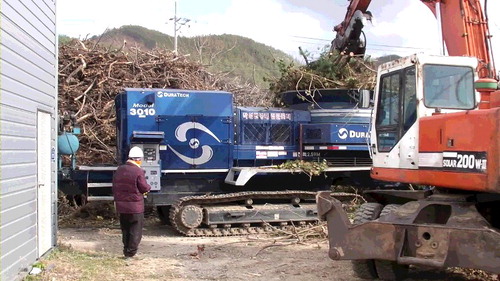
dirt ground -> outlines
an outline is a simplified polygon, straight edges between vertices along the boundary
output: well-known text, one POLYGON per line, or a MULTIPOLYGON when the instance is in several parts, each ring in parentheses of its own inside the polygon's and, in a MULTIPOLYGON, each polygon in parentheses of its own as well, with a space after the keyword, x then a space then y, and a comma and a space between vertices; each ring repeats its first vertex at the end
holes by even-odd
MULTIPOLYGON (((64 265, 53 258, 46 263, 53 273, 48 272, 43 280, 172 280, 180 281, 195 280, 351 280, 360 280, 353 275, 350 261, 333 261, 328 258, 328 244, 326 239, 309 239, 302 243, 281 237, 265 235, 232 237, 202 238, 191 238, 179 236, 171 227, 162 225, 158 222, 150 222, 146 225, 137 260, 122 260, 121 232, 117 223, 109 224, 105 227, 60 227, 58 244, 64 248, 86 253, 96 253, 118 262, 113 263, 113 270, 106 274, 99 272, 84 278, 61 278, 57 273, 57 267, 64 265)), ((412 271, 409 280, 487 280, 478 276, 432 271, 412 271)))
MULTIPOLYGON (((168 226, 155 225, 146 227, 138 255, 139 259, 130 261, 133 271, 142 270, 147 277, 152 272, 163 272, 164 276, 156 280, 331 280, 359 280, 352 275, 349 262, 342 262, 332 263, 327 256, 327 241, 308 241, 303 244, 297 244, 293 241, 282 241, 274 243, 277 238, 264 235, 256 236, 205 238, 195 238, 181 237, 172 229, 168 226), (289 244, 284 246, 269 246, 278 244, 289 244)), ((75 250, 89 252, 106 252, 118 257, 122 254, 121 233, 118 228, 102 228, 98 229, 88 228, 68 228, 59 230, 59 243, 75 250)))

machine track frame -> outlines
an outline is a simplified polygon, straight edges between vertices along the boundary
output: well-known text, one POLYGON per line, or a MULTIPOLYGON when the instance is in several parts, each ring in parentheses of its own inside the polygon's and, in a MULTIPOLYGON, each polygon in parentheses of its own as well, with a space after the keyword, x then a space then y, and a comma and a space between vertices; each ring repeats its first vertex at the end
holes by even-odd
MULTIPOLYGON (((211 195, 189 196, 181 198, 174 203, 170 209, 169 218, 172 225, 178 232, 186 236, 194 237, 199 236, 213 237, 214 236, 230 236, 289 231, 294 228, 300 228, 310 224, 315 224, 319 221, 317 217, 316 211, 309 217, 302 219, 298 218, 293 220, 285 221, 281 220, 269 221, 263 221, 260 223, 236 221, 222 224, 200 225, 194 228, 186 226, 186 223, 181 213, 184 207, 191 206, 197 206, 202 208, 216 205, 224 207, 224 203, 229 208, 230 204, 236 202, 241 202, 247 200, 283 200, 297 198, 302 200, 315 201, 316 192, 298 191, 258 192, 244 192, 223 194, 211 195)), ((354 194, 346 193, 331 193, 336 197, 352 197, 354 194)), ((203 215, 205 221, 206 211, 204 208, 203 215)), ((279 212, 279 206, 284 204, 277 204, 279 212)), ((193 219, 188 220, 193 222, 193 219)))

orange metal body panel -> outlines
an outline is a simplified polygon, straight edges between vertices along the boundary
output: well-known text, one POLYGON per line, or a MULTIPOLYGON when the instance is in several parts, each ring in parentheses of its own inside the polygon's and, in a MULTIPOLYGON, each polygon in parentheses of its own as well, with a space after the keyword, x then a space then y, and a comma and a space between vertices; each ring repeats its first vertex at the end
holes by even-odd
POLYGON ((489 190, 485 185, 487 181, 487 176, 482 174, 473 174, 444 171, 434 170, 416 170, 404 169, 382 168, 376 168, 374 167, 371 172, 371 177, 379 180, 417 184, 437 186, 441 187, 465 190, 484 192, 489 192, 500 193, 498 189, 489 190))
POLYGON ((487 167, 485 173, 475 172, 445 171, 438 168, 420 168, 416 170, 406 169, 372 168, 372 178, 389 181, 395 181, 429 185, 475 191, 500 193, 500 107, 486 110, 478 110, 448 114, 442 114, 421 118, 419 122, 419 153, 441 153, 445 151, 487 152, 487 167))
POLYGON ((496 107, 500 107, 500 90, 492 93, 490 97, 490 107, 492 108, 496 107))

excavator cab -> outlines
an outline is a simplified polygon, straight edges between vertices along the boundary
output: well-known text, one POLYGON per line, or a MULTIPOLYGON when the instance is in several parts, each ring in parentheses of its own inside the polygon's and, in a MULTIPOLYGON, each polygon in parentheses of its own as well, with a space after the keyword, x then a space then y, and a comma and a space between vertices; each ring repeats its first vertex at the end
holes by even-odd
POLYGON ((425 159, 419 156, 419 120, 424 117, 476 109, 478 97, 474 88, 474 71, 478 61, 474 58, 462 57, 443 57, 418 54, 381 65, 378 72, 374 114, 372 119, 371 134, 371 152, 374 168, 415 169, 427 164, 425 159))
POLYGON ((477 59, 467 57, 444 57, 421 55, 414 55, 379 66, 374 110, 371 123, 370 146, 373 162, 371 173, 372 178, 385 181, 408 183, 420 188, 413 190, 374 190, 363 193, 368 202, 360 206, 351 221, 342 207, 342 203, 330 196, 329 192, 320 192, 317 196, 318 214, 320 218, 327 221, 329 234, 330 259, 353 260, 353 268, 358 277, 370 279, 402 280, 408 272, 409 266, 442 267, 468 267, 499 273, 500 209, 498 203, 500 199, 500 137, 500 107, 480 109, 479 93, 474 89, 477 59))

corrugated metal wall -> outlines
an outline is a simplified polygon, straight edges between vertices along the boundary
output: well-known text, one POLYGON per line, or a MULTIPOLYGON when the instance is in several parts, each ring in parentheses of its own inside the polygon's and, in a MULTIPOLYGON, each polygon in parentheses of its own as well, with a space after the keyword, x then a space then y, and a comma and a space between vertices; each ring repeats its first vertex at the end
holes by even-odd
MULTIPOLYGON (((42 253, 38 250, 37 223, 38 219, 37 208, 37 112, 41 111, 51 114, 51 150, 50 155, 54 155, 55 143, 57 131, 56 121, 57 91, 57 53, 55 0, 0 0, 0 59, 0 203, 1 273, 1 280, 14 280, 19 272, 30 266, 42 253)), ((51 174, 50 185, 52 213, 52 226, 48 228, 52 231, 52 246, 56 243, 56 162, 54 158, 51 162, 51 174)))

